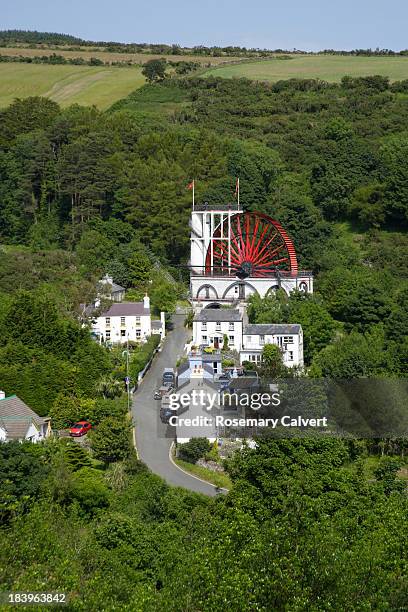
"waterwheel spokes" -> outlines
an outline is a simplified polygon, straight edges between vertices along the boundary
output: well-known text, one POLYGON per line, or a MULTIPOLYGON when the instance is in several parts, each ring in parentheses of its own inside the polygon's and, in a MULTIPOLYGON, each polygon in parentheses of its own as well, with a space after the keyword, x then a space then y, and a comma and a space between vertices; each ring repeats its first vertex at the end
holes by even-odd
POLYGON ((217 270, 228 268, 233 274, 249 269, 250 276, 266 277, 276 275, 277 270, 288 272, 297 273, 297 263, 295 250, 292 242, 287 234, 280 224, 263 213, 256 212, 237 213, 229 219, 225 219, 223 227, 219 226, 214 233, 212 242, 207 251, 205 264, 207 273, 211 273, 217 270), (212 265, 211 262, 211 248, 212 250, 212 265))

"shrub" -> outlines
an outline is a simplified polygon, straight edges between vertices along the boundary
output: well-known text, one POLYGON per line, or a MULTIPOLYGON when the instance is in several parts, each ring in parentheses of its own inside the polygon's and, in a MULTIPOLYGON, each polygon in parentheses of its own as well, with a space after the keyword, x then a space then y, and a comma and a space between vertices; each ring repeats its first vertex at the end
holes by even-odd
POLYGON ((179 445, 178 449, 179 451, 179 457, 184 460, 191 463, 196 463, 199 459, 204 457, 211 449, 211 445, 207 438, 192 438, 189 442, 179 445))

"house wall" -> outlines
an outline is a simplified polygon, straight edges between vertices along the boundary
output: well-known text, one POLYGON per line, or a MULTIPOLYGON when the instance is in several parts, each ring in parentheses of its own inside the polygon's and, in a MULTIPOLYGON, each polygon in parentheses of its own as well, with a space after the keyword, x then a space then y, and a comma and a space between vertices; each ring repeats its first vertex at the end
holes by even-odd
POLYGON ((38 442, 44 438, 43 433, 43 429, 38 430, 36 426, 32 423, 29 428, 26 434, 25 439, 34 442, 38 442))
POLYGON ((241 364, 245 361, 255 361, 260 362, 263 348, 265 344, 273 344, 277 345, 282 349, 283 357, 283 362, 285 366, 290 367, 298 366, 303 367, 304 363, 303 356, 303 334, 291 334, 270 335, 267 334, 263 336, 254 334, 249 335, 245 334, 243 338, 243 343, 240 355, 240 360, 241 364))
MULTIPOLYGON (((217 344, 215 340, 217 337, 219 347, 222 348, 224 338, 224 334, 228 336, 228 342, 229 348, 239 351, 241 349, 242 339, 242 322, 236 322, 231 323, 226 321, 220 321, 220 325, 218 327, 216 322, 209 322, 205 323, 201 321, 193 321, 193 343, 196 345, 214 346, 217 344), (230 328, 232 324, 234 328, 230 328)), ((222 317, 222 310, 220 310, 220 314, 222 317)))
POLYGON ((150 315, 142 315, 139 317, 133 315, 124 317, 117 316, 105 317, 98 317, 96 323, 93 327, 93 331, 100 334, 101 338, 115 343, 125 344, 127 340, 141 342, 146 341, 151 334, 151 319, 150 315))
POLYGON ((0 442, 2 442, 6 441, 7 437, 6 431, 1 427, 0 428, 0 442))

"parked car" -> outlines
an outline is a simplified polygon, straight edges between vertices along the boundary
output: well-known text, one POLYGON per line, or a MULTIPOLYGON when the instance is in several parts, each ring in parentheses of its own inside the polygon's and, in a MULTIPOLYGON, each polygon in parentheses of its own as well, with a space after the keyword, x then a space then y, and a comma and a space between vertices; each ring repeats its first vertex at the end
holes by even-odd
POLYGON ((87 421, 80 421, 76 423, 70 428, 70 435, 74 437, 79 437, 84 435, 88 433, 92 427, 92 425, 87 421))
POLYGON ((154 399, 157 400, 161 399, 162 398, 162 394, 161 394, 160 390, 156 390, 154 393, 154 399))

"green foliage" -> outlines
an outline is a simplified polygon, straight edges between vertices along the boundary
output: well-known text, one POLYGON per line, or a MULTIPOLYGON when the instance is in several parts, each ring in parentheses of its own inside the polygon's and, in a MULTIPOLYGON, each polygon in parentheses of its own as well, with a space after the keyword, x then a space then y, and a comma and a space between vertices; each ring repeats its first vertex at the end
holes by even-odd
POLYGON ((178 445, 178 456, 182 459, 188 462, 192 463, 196 463, 199 459, 204 457, 211 449, 211 445, 207 438, 192 438, 189 442, 182 444, 178 445))
POLYGON ((49 469, 44 460, 41 449, 33 449, 31 443, 10 442, 6 444, 0 444, 0 524, 7 522, 14 516, 23 511, 36 499, 40 496, 41 489, 49 469))
POLYGON ((283 359, 282 354, 280 349, 277 345, 273 344, 265 344, 262 351, 262 361, 261 370, 263 375, 269 378, 275 378, 283 374, 284 368, 283 363, 283 359))
POLYGON ((106 463, 111 463, 117 461, 126 459, 130 453, 130 425, 123 419, 119 419, 115 417, 106 417, 101 421, 97 427, 90 435, 92 450, 96 458, 106 463))
POLYGON ((408 139, 403 136, 395 136, 389 139, 387 143, 383 145, 380 152, 382 163, 382 175, 384 179, 384 204, 388 215, 394 218, 407 221, 408 219, 408 191, 407 182, 408 176, 405 161, 408 150, 408 139))
POLYGON ((85 268, 88 272, 97 273, 102 273, 106 266, 107 262, 111 259, 114 254, 114 245, 113 241, 94 230, 88 230, 83 233, 76 249, 76 253, 79 261, 85 268))
POLYGON ((160 341, 160 335, 152 335, 145 343, 141 344, 135 349, 132 351, 130 361, 129 369, 131 381, 134 383, 136 383, 138 379, 138 375, 144 368, 152 357, 155 349, 156 349, 160 341))
POLYGON ((165 59, 153 59, 146 62, 142 70, 142 74, 145 76, 149 83, 163 80, 165 78, 166 66, 167 63, 165 59))
POLYGON ((82 467, 73 474, 72 481, 72 487, 71 492, 73 500, 77 501, 80 505, 82 510, 88 514, 92 514, 104 507, 108 506, 110 497, 109 490, 104 482, 102 474, 96 470, 88 467, 82 467))
POLYGON ((311 372, 315 375, 331 378, 352 378, 381 376, 396 369, 396 365, 391 354, 386 351, 384 335, 381 329, 376 329, 364 335, 357 332, 353 332, 343 337, 321 351, 314 359, 311 372))
POLYGON ((73 441, 68 441, 64 449, 64 458, 66 463, 70 470, 74 472, 82 468, 87 467, 91 467, 91 461, 88 453, 77 443, 73 441))

